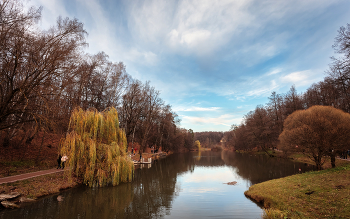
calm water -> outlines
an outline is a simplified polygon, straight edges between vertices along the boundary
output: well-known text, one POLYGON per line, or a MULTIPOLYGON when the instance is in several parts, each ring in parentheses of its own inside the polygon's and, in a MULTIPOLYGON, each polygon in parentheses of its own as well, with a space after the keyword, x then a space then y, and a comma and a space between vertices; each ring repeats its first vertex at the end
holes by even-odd
POLYGON ((258 156, 228 152, 196 152, 198 153, 175 154, 155 162, 150 166, 144 166, 135 171, 135 180, 131 183, 126 183, 115 187, 91 188, 83 186, 65 191, 58 194, 41 199, 34 203, 24 205, 21 209, 0 211, 0 219, 19 218, 37 219, 42 218, 62 219, 67 218, 85 219, 106 218, 134 218, 138 219, 147 218, 261 218, 262 211, 259 206, 245 197, 243 193, 253 184, 298 173, 300 167, 304 171, 310 170, 314 167, 276 158, 271 159, 265 156, 258 156), (57 198, 58 195, 64 196, 64 201, 58 203, 57 198), (228 185, 223 183, 237 181, 237 185, 228 185))

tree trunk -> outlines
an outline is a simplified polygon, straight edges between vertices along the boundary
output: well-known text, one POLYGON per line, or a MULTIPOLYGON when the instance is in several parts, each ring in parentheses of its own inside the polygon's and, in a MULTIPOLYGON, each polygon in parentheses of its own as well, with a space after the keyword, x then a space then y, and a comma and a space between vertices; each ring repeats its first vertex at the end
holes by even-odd
POLYGON ((333 151, 331 154, 331 162, 332 168, 335 168, 335 154, 333 151))
POLYGON ((315 163, 317 168, 317 170, 322 170, 322 164, 321 166, 322 158, 321 156, 313 156, 314 158, 315 163))

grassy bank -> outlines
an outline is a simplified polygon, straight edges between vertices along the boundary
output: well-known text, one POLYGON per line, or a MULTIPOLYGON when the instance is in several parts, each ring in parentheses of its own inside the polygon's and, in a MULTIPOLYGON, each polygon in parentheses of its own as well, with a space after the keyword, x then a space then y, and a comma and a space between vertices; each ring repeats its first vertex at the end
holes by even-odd
POLYGON ((73 178, 70 182, 67 176, 65 176, 63 172, 59 173, 51 174, 37 177, 21 181, 11 183, 1 184, 0 187, 0 193, 19 192, 23 197, 35 199, 44 196, 57 193, 61 190, 77 186, 79 185, 79 181, 73 178))
POLYGON ((350 163, 348 165, 327 170, 311 172, 295 175, 279 179, 272 180, 251 186, 248 191, 244 194, 257 202, 262 203, 267 210, 266 213, 265 218, 350 218, 350 163))
MULTIPOLYGON (((69 188, 75 187, 83 183, 74 177, 70 182, 67 176, 62 172, 59 173, 56 173, 37 177, 21 181, 14 182, 12 183, 0 184, 0 194, 2 193, 19 192, 23 197, 29 198, 36 199, 40 197, 53 194, 58 193, 62 190, 69 188)), ((34 172, 40 170, 46 169, 53 168, 57 166, 53 161, 51 165, 36 165, 35 161, 31 160, 27 161, 0 161, 0 177, 3 177, 25 173, 34 172)), ((158 159, 156 154, 147 153, 143 153, 143 158, 148 159, 146 158, 158 159)), ((135 160, 139 160, 139 154, 137 154, 133 157, 135 160)))
MULTIPOLYGON (((296 162, 307 163, 305 164, 315 165, 315 162, 305 155, 306 154, 300 153, 291 153, 285 154, 281 151, 269 150, 268 152, 275 157, 290 159, 296 162)), ((266 152, 262 151, 252 150, 250 151, 236 150, 237 153, 245 153, 257 155, 265 155, 267 156, 266 152)), ((336 159, 335 162, 336 167, 347 166, 345 165, 349 164, 349 161, 340 159, 336 159)), ((322 167, 323 169, 327 169, 331 168, 331 161, 330 157, 326 157, 325 160, 325 161, 322 167)))

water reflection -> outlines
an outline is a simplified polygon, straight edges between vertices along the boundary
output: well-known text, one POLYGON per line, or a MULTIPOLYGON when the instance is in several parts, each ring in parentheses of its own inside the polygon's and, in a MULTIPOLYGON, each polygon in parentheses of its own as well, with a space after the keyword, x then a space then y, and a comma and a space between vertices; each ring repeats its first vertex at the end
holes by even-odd
POLYGON ((263 156, 252 156, 245 154, 238 154, 230 152, 195 152, 197 153, 175 154, 155 162, 150 166, 144 166, 135 170, 135 180, 131 183, 122 184, 116 187, 94 188, 81 187, 65 191, 60 194, 65 197, 61 203, 57 201, 57 195, 44 198, 33 204, 28 204, 17 210, 0 210, 0 219, 17 218, 26 218, 30 219, 39 218, 77 218, 81 219, 98 218, 204 218, 212 217, 221 218, 259 218, 262 210, 255 204, 244 197, 243 192, 252 184, 297 173, 299 168, 305 171, 312 168, 299 164, 293 163, 287 160, 273 159, 263 156), (237 186, 231 186, 224 184, 230 181, 238 181, 237 186))
POLYGON ((271 158, 267 156, 259 155, 255 155, 232 153, 222 153, 222 159, 226 165, 230 166, 235 167, 235 171, 242 177, 250 182, 250 185, 262 182, 269 180, 283 177, 312 170, 316 170, 315 166, 306 164, 293 162, 289 160, 281 158, 271 158))

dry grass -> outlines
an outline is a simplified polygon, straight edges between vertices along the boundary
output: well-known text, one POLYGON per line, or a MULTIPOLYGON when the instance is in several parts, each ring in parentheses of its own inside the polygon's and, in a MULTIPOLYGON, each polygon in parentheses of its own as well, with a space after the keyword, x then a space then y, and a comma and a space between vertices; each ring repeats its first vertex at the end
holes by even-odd
POLYGON ((26 180, 9 183, 0 185, 0 192, 6 192, 4 193, 14 192, 18 192, 24 196, 28 198, 36 198, 52 194, 57 193, 61 190, 77 186, 79 184, 78 180, 74 177, 71 181, 65 176, 63 172, 52 174, 37 177, 26 180))
MULTIPOLYGON (((305 155, 301 153, 294 153, 290 155, 289 158, 294 160, 295 161, 309 164, 314 165, 315 165, 315 162, 313 161, 305 155)), ((336 167, 338 167, 345 166, 349 164, 349 161, 340 159, 336 159, 335 163, 336 167)), ((331 168, 331 161, 329 156, 325 161, 322 167, 323 169, 327 169, 331 168)))
POLYGON ((348 165, 336 168, 319 171, 305 173, 265 182, 251 186, 245 194, 252 199, 263 204, 265 208, 270 209, 265 212, 265 218, 346 218, 350 218, 350 165, 348 165))
MULTIPOLYGON (((286 156, 284 155, 282 151, 269 150, 268 152, 273 155, 277 157, 292 159, 293 161, 310 164, 311 165, 315 165, 315 162, 308 157, 302 153, 296 153, 298 152, 291 153, 286 156)), ((339 167, 348 165, 350 161, 348 160, 336 159, 335 163, 336 167, 339 167)), ((241 151, 237 150, 236 152, 241 153, 247 153, 257 155, 266 155, 266 153, 261 151, 241 151)), ((323 169, 327 169, 331 168, 331 161, 330 157, 327 157, 322 167, 323 169)))

